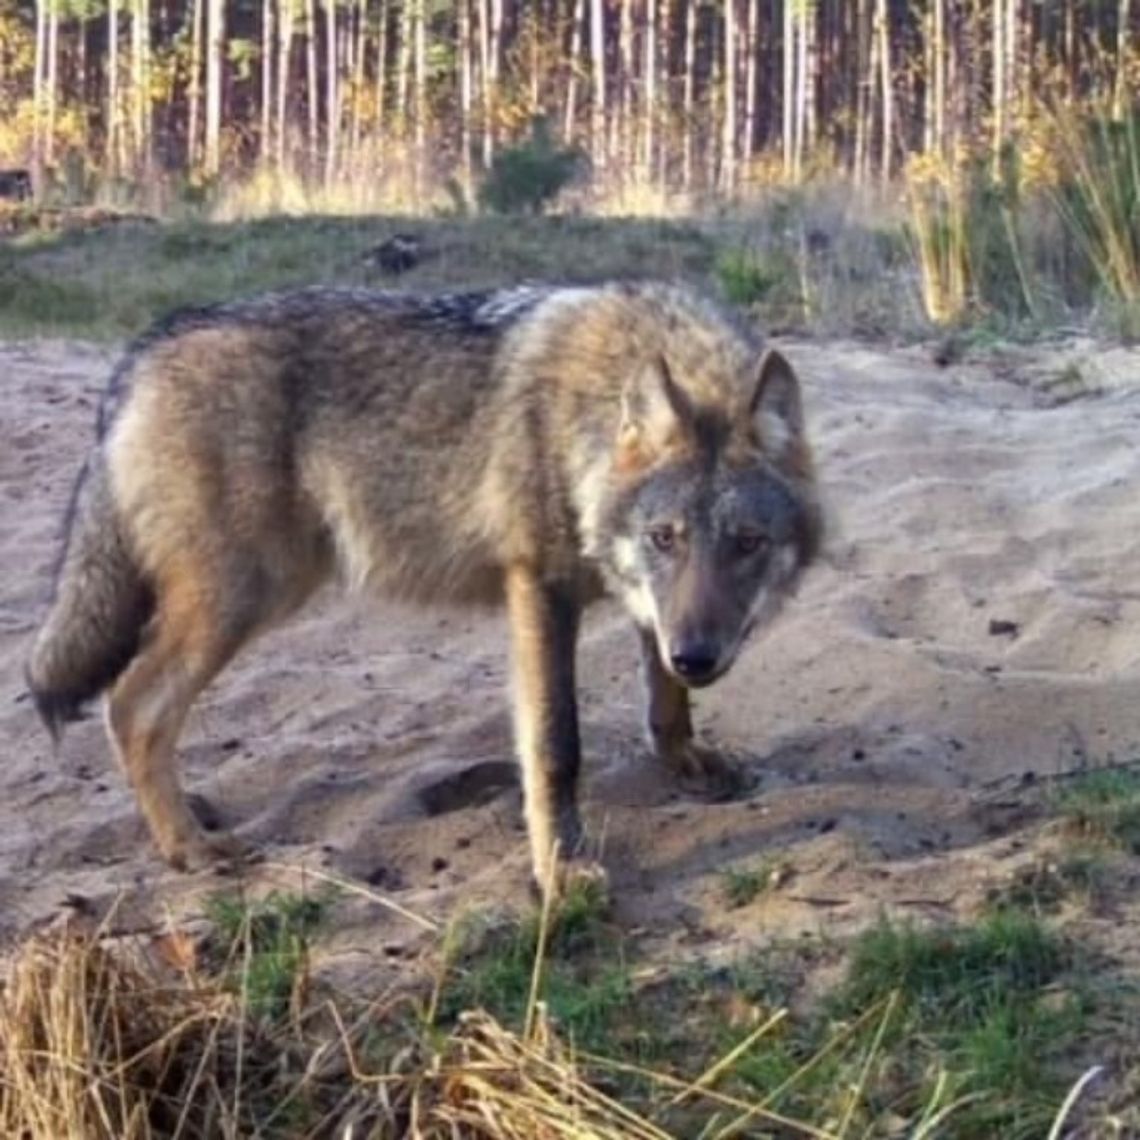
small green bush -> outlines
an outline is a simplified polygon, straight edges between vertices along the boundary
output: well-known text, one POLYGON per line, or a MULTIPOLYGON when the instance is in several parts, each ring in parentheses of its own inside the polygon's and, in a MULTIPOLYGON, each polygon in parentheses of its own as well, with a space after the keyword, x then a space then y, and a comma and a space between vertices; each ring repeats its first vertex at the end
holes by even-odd
POLYGON ((545 118, 537 117, 533 120, 531 138, 527 141, 503 150, 497 155, 489 172, 478 190, 478 202, 484 210, 501 214, 525 213, 540 214, 546 207, 573 179, 584 158, 576 148, 558 148, 553 144, 545 118))

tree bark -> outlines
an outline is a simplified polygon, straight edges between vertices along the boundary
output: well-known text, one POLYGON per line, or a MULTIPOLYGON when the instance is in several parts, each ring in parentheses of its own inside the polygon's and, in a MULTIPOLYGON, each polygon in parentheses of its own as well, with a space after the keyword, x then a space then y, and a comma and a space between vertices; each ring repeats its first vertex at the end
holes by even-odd
POLYGON ((273 0, 262 0, 261 27, 262 36, 261 51, 261 92, 259 156, 263 168, 269 166, 274 150, 272 134, 273 116, 273 66, 275 59, 273 36, 274 28, 273 0))
POLYGON ((591 57, 593 76, 593 97, 591 113, 591 129, 593 160, 596 171, 603 171, 606 166, 606 76, 604 7, 603 0, 591 0, 591 57))
POLYGON ((737 139, 736 106, 737 102, 736 79, 737 72, 736 59, 737 22, 735 0, 724 0, 724 74, 722 130, 722 156, 720 185, 723 193, 731 194, 735 186, 736 174, 736 151, 737 139))
POLYGON ((277 69, 275 152, 276 165, 279 172, 283 172, 285 168, 288 130, 288 102, 291 52, 293 33, 294 15, 293 6, 296 0, 280 0, 277 69))
POLYGON ((206 38, 207 50, 206 57, 205 160, 204 165, 207 176, 213 178, 219 174, 221 162, 221 137, 222 88, 225 46, 224 0, 208 0, 206 38))
POLYGON ((569 61, 563 127, 563 142, 568 145, 574 140, 576 128, 577 96, 578 77, 581 64, 582 33, 585 16, 585 0, 574 0, 569 57, 569 61))

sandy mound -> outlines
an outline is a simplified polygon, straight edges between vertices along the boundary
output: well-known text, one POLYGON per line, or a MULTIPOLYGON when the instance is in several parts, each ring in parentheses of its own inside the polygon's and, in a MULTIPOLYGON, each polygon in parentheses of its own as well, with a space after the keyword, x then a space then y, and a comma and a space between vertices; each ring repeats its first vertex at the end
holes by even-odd
MULTIPOLYGON (((1016 844, 1007 837, 1023 817, 1022 782, 1066 767, 1140 755, 1140 381, 1140 354, 1118 351, 1095 358, 1046 350, 939 370, 918 349, 887 353, 849 344, 787 345, 803 375, 821 470, 836 523, 829 563, 818 568, 780 621, 697 706, 702 734, 746 763, 756 786, 739 802, 710 804, 661 780, 640 743, 634 639, 617 609, 602 606, 588 620, 581 650, 587 817, 604 842, 622 913, 676 950, 715 937, 728 951, 774 932, 850 928, 886 904, 934 913, 968 907, 1016 844), (725 910, 719 871, 784 858, 793 872, 786 887, 740 910, 725 910)), ((329 595, 234 664, 197 707, 182 744, 186 780, 242 835, 264 846, 273 864, 302 864, 370 884, 419 913, 443 919, 462 901, 519 901, 527 888, 527 858, 510 747, 504 627, 498 616, 370 608, 329 595)), ((22 658, 47 596, 63 506, 92 431, 94 403, 113 355, 104 349, 46 342, 0 349, 0 398, 6 437, 0 459, 0 681, 0 936, 11 936, 72 906, 124 896, 120 920, 129 926, 189 908, 218 878, 177 876, 157 862, 95 718, 71 731, 56 757, 22 689, 22 658)), ((347 943, 397 958, 414 943, 415 927, 373 903, 360 903, 341 934, 347 943)), ((283 880, 292 874, 270 865, 257 875, 283 880)))

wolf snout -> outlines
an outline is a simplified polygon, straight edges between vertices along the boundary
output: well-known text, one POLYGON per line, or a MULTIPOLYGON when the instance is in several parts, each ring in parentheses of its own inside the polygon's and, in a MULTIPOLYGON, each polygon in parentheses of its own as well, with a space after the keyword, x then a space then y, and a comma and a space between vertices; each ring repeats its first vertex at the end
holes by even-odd
POLYGON ((699 686, 713 682, 720 673, 721 654, 716 645, 709 641, 700 640, 675 643, 670 647, 669 664, 673 672, 688 685, 699 686))

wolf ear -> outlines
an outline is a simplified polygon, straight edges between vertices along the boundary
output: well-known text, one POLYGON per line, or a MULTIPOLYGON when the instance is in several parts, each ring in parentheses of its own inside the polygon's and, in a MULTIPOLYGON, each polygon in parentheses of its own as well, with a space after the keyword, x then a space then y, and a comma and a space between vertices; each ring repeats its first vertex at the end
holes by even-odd
POLYGON ((791 366, 784 356, 775 349, 768 349, 760 362, 757 380, 750 407, 754 424, 764 450, 777 458, 783 456, 789 448, 802 438, 804 425, 799 382, 791 366))
POLYGON ((647 363, 631 376, 624 386, 621 397, 621 412, 620 439, 623 444, 643 454, 657 454, 669 445, 691 420, 691 411, 688 399, 671 378, 668 367, 663 357, 657 357, 647 363))

